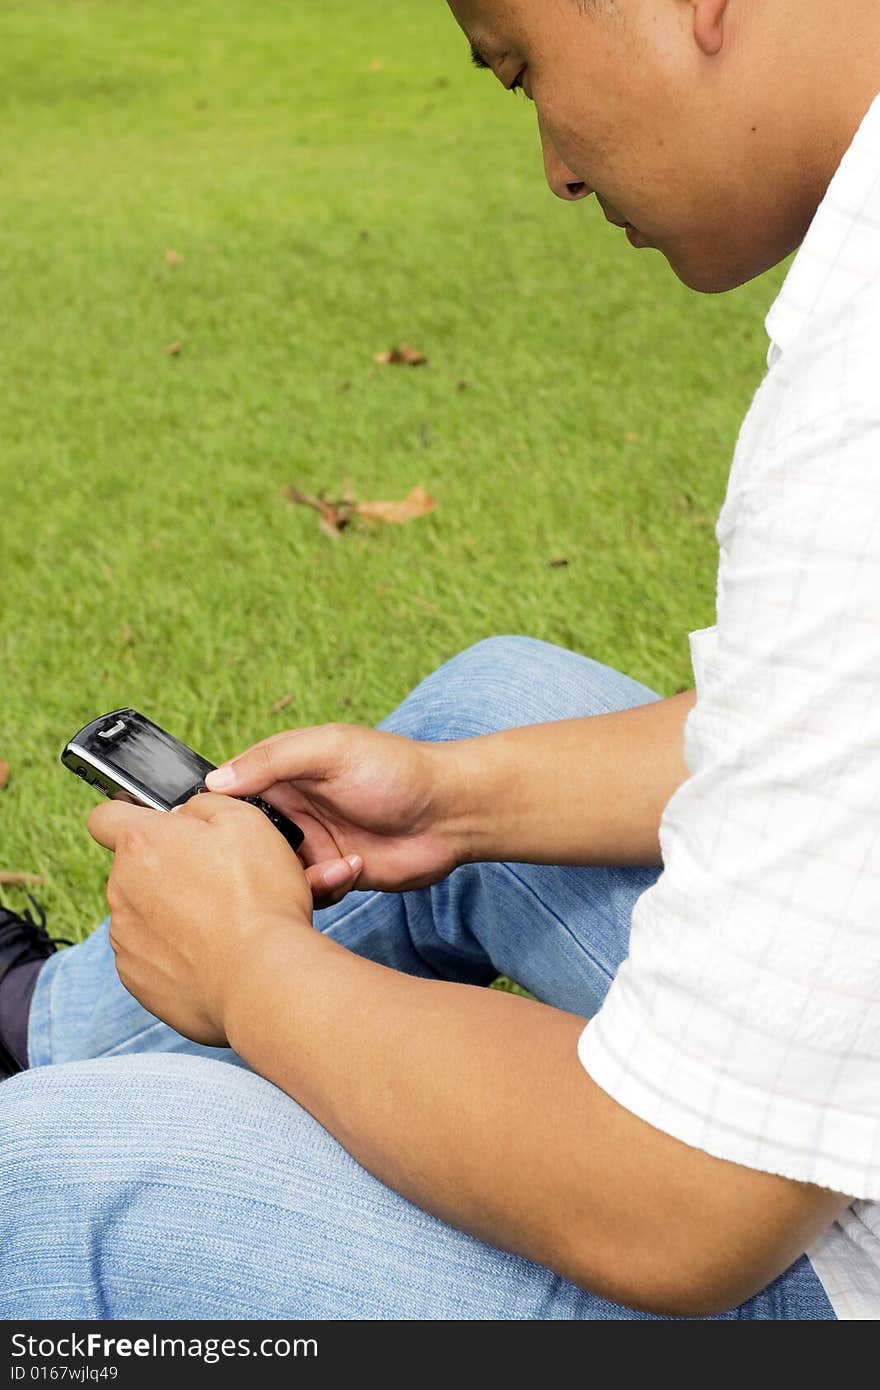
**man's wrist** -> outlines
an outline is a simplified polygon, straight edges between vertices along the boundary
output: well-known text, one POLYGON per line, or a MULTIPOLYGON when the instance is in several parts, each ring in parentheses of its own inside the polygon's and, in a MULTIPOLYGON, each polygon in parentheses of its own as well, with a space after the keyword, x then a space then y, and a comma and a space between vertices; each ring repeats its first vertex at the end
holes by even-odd
POLYGON ((469 738, 425 745, 433 764, 434 803, 433 812, 435 822, 449 847, 449 853, 456 866, 483 860, 489 821, 498 822, 503 799, 495 785, 495 778, 487 738, 469 738))
POLYGON ((258 930, 247 934, 242 943, 241 957, 233 962, 226 978, 222 1004, 222 1025, 230 1047, 241 1055, 254 1028, 259 1028, 268 983, 282 975, 289 980, 300 980, 314 958, 314 943, 325 940, 315 928, 306 914, 294 911, 289 916, 260 920, 258 930))

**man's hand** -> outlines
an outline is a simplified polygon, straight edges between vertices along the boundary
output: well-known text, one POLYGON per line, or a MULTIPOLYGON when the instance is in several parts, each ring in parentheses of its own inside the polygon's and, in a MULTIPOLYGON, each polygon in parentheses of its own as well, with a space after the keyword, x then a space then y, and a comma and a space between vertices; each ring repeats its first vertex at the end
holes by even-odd
POLYGON ((318 906, 337 901, 354 886, 399 892, 432 885, 464 862, 511 861, 551 864, 660 864, 659 823, 667 801, 689 774, 683 758, 683 728, 696 697, 690 692, 609 714, 528 726, 461 740, 425 742, 354 725, 334 724, 284 732, 263 740, 206 777, 211 790, 237 796, 259 794, 299 825, 306 835, 300 852, 318 906), (363 859, 363 872, 345 877, 343 859, 352 854, 363 859))
POLYGON ((352 725, 333 724, 282 733, 262 741, 207 777, 208 787, 238 796, 258 794, 298 824, 306 836, 299 850, 318 906, 340 899, 357 882, 356 887, 398 891, 428 886, 448 875, 460 861, 460 847, 451 828, 457 799, 455 776, 455 745, 420 742, 390 733, 352 725), (342 884, 326 884, 326 868, 353 854, 363 859, 363 871, 342 884), (222 783, 217 775, 220 771, 234 774, 234 780, 222 783))
POLYGON ((100 802, 90 813, 87 826, 94 840, 116 853, 106 891, 112 919, 110 937, 121 982, 144 1007, 185 1036, 205 1045, 226 1046, 229 999, 246 957, 258 947, 264 960, 272 941, 311 926, 312 894, 299 860, 259 808, 224 797, 202 793, 170 814, 115 801, 100 802))

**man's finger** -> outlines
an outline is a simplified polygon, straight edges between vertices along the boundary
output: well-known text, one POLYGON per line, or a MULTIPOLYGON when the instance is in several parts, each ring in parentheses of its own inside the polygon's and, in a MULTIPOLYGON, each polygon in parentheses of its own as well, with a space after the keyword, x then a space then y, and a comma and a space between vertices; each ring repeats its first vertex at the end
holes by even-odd
POLYGON ((338 900, 354 886, 363 868, 363 861, 359 855, 353 854, 344 858, 327 861, 306 869, 306 876, 315 899, 319 905, 338 900))
POLYGON ((258 744, 207 775, 206 782, 212 790, 237 796, 259 794, 281 781, 323 779, 330 775, 338 750, 338 739, 332 726, 320 726, 280 734, 258 744))
POLYGON ((144 826, 144 817, 153 817, 164 813, 118 800, 105 800, 93 807, 87 819, 87 828, 93 839, 104 847, 115 852, 120 834, 128 828, 144 826))
POLYGON ((230 797, 208 792, 202 792, 194 795, 186 802, 172 808, 172 814, 183 814, 207 822, 214 821, 226 816, 257 813, 262 814, 257 808, 230 797))

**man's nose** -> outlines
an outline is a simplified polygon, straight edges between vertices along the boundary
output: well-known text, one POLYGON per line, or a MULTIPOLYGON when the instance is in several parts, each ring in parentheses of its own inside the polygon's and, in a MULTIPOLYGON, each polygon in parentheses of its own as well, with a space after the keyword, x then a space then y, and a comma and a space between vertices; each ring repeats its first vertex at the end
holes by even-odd
POLYGON ((558 154, 552 140, 539 123, 546 179, 551 191, 558 197, 566 201, 577 201, 589 196, 591 190, 564 162, 558 154))

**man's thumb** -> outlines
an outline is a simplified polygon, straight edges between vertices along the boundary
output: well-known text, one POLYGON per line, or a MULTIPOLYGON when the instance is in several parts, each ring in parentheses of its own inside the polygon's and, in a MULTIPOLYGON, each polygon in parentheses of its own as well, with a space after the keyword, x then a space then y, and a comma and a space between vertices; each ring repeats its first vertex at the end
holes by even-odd
POLYGON ((343 888, 351 888, 363 868, 363 860, 358 854, 352 854, 344 858, 331 860, 309 867, 305 872, 315 898, 322 898, 343 888))

